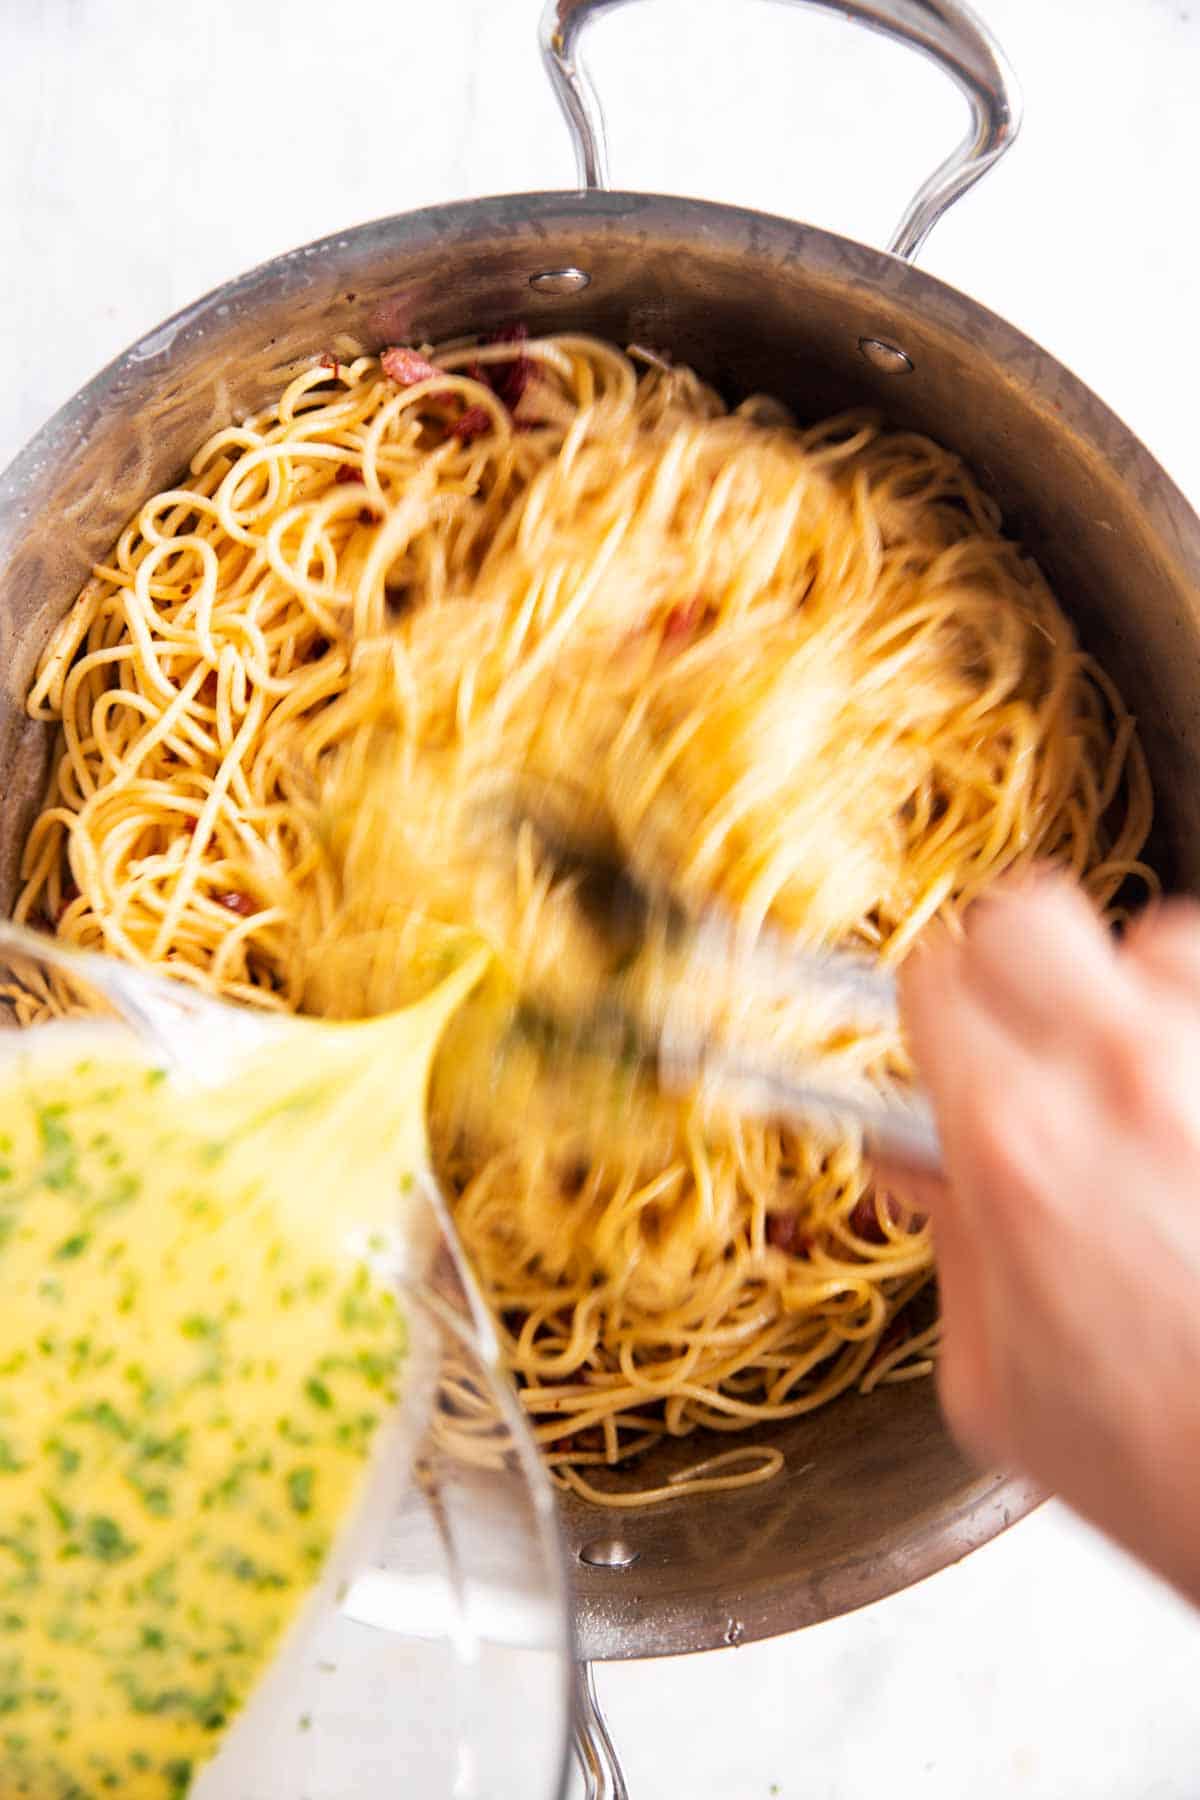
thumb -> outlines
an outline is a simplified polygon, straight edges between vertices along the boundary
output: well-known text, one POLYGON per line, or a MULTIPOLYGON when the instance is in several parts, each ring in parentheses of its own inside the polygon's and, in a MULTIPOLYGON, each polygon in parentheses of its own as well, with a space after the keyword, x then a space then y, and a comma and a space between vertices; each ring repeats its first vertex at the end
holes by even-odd
POLYGON ((871 1160, 877 1188, 897 1202, 910 1214, 923 1214, 936 1218, 939 1210, 945 1204, 948 1192, 946 1180, 938 1174, 916 1169, 901 1160, 894 1160, 883 1154, 872 1153, 871 1160))

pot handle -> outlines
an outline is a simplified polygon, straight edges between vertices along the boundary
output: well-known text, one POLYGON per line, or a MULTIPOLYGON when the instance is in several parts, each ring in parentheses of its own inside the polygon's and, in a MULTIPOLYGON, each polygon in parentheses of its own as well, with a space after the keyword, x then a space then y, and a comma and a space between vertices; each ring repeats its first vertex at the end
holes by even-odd
MULTIPOLYGON (((963 140, 923 184, 907 208, 887 247, 890 253, 913 262, 931 230, 950 205, 996 163, 1015 140, 1021 119, 1021 94, 1011 67, 989 32, 961 0, 791 0, 832 11, 923 52, 957 83, 970 105, 971 123, 963 140)), ((605 129, 601 105, 579 58, 579 40, 588 20, 629 0, 546 0, 539 31, 543 59, 574 143, 580 188, 601 191, 609 186, 605 129)))
POLYGON ((597 1699, 592 1664, 585 1662, 576 1664, 574 1684, 574 1754, 584 1785, 584 1800, 629 1800, 628 1787, 597 1699))

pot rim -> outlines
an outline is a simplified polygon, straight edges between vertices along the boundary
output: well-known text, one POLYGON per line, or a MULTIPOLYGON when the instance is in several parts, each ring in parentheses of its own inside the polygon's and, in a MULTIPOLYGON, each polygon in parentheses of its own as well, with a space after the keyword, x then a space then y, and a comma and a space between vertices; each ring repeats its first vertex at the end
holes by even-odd
MULTIPOLYGON (((1137 482, 1155 528, 1163 528, 1200 574, 1200 519, 1184 494, 1133 431, 1069 368, 985 304, 890 252, 784 216, 708 200, 626 190, 540 190, 455 201, 371 220, 283 252, 216 286, 142 335, 94 374, 53 413, 0 474, 0 551, 11 513, 25 518, 24 503, 46 469, 87 439, 94 424, 120 400, 126 375, 143 380, 153 364, 165 365, 179 347, 221 330, 235 314, 247 312, 268 292, 275 298, 308 285, 307 270, 313 261, 334 257, 351 269, 368 265, 382 250, 442 248, 449 259, 485 227, 490 237, 540 239, 565 227, 586 231, 608 222, 640 220, 650 235, 672 234, 770 265, 800 264, 810 274, 915 308, 978 352, 983 327, 991 360, 1035 378, 1042 409, 1052 426, 1078 433, 1137 482)), ((528 315, 531 326, 549 331, 556 327, 554 299, 530 289, 528 315)), ((531 256, 531 275, 543 270, 531 256)))

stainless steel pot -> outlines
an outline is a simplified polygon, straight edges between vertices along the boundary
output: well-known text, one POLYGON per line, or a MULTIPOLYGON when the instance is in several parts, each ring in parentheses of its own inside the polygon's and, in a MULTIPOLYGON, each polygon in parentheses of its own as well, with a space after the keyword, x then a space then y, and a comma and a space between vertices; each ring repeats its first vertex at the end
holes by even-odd
MULTIPOLYGON (((283 385, 292 367, 349 334, 371 345, 440 338, 524 318, 533 332, 573 329, 668 347, 732 396, 773 391, 810 419, 864 401, 960 450, 1003 507, 1008 526, 1036 553, 1087 643, 1114 674, 1140 718, 1160 802, 1155 857, 1172 885, 1200 890, 1200 522, 1142 445, 1061 365, 987 309, 911 266, 937 216, 1002 154, 1017 129, 1016 87, 998 50, 957 0, 814 0, 933 56, 968 96, 971 131, 915 198, 887 252, 746 209, 606 189, 600 113, 577 64, 579 34, 590 17, 621 0, 551 0, 543 25, 543 51, 577 143, 582 189, 471 201, 378 221, 301 248, 235 280, 169 320, 95 377, 44 428, 0 480, 0 766, 7 772, 0 836, 0 904, 11 904, 20 846, 46 776, 48 735, 26 719, 21 702, 45 636, 142 498, 177 477, 191 451, 214 427, 258 406, 283 385)), ((668 1654, 751 1640, 841 1613, 930 1573, 991 1537, 1036 1501, 1027 1483, 967 1467, 942 1429, 931 1384, 913 1384, 840 1403, 774 1431, 788 1469, 775 1483, 734 1495, 684 1499, 631 1514, 566 1504, 563 1525, 577 1568, 577 1642, 586 1659, 668 1654)), ((694 1443, 662 1452, 663 1471, 695 1454, 694 1443)))

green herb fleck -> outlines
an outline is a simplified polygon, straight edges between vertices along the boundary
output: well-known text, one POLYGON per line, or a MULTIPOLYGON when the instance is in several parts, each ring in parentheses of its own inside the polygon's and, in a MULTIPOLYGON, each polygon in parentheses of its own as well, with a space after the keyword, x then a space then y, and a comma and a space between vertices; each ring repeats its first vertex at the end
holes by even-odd
POLYGON ((147 1461, 160 1461, 171 1467, 182 1467, 186 1463, 188 1436, 187 1428, 180 1428, 169 1436, 164 1437, 147 1433, 139 1442, 139 1455, 147 1461))
POLYGON ((52 1151, 70 1148, 72 1143, 69 1131, 62 1125, 61 1121, 67 1110, 65 1101, 39 1108, 37 1113, 39 1132, 44 1150, 52 1151))
POLYGON ((170 1491, 162 1485, 151 1485, 143 1483, 132 1477, 131 1482, 147 1512, 156 1517, 170 1517, 172 1511, 170 1491))
POLYGON ((135 1435, 133 1426, 108 1400, 102 1400, 74 1409, 68 1416, 68 1422, 92 1424, 123 1441, 130 1441, 135 1435))
POLYGON ((201 1314, 193 1314, 186 1317, 181 1321, 180 1328, 182 1335, 189 1339, 210 1341, 220 1336, 222 1328, 220 1320, 201 1314))
POLYGON ((59 1528, 65 1534, 69 1534, 74 1530, 75 1516, 61 1501, 58 1497, 48 1490, 43 1490, 43 1498, 47 1507, 59 1528))
POLYGON ((183 1800, 191 1784, 193 1773, 193 1763, 186 1759, 172 1759, 163 1766, 163 1775, 167 1782, 169 1793, 173 1800, 183 1800))
POLYGON ((358 1353, 355 1359, 355 1366, 369 1387, 377 1389, 385 1385, 395 1372, 395 1358, 390 1354, 363 1350, 358 1353))
POLYGON ((219 1559, 217 1567, 238 1581, 261 1591, 286 1589, 290 1584, 289 1578, 281 1572, 260 1563, 245 1553, 229 1548, 219 1559))
POLYGON ((147 1597, 167 1611, 178 1605, 178 1596, 175 1585, 177 1571, 175 1561, 169 1560, 154 1570, 146 1577, 143 1585, 147 1597))
POLYGON ((65 1477, 74 1474, 80 1466, 81 1457, 79 1452, 56 1437, 51 1437, 45 1441, 43 1448, 46 1454, 57 1457, 58 1473, 65 1477))
MULTIPOLYGON (((207 1690, 197 1690, 187 1687, 144 1688, 134 1672, 125 1669, 118 1677, 133 1710, 144 1716, 191 1718, 205 1730, 216 1731, 222 1728, 235 1704, 235 1698, 223 1677, 215 1676, 207 1690)), ((186 1771, 185 1782, 191 1779, 191 1764, 180 1762, 164 1766, 186 1771)), ((176 1792, 183 1793, 186 1789, 176 1788, 176 1792)))
POLYGON ((130 1173, 125 1173, 116 1180, 101 1200, 95 1205, 94 1212, 109 1212, 118 1210, 131 1203, 138 1195, 141 1190, 141 1183, 139 1178, 130 1173))
POLYGON ((38 1128, 43 1151, 41 1178, 44 1185, 53 1191, 61 1191, 75 1184, 77 1177, 77 1167, 75 1147, 70 1133, 61 1122, 66 1109, 65 1103, 39 1108, 37 1115, 38 1128))
POLYGON ((63 1241, 56 1249, 53 1254, 56 1261, 63 1261, 76 1259, 84 1253, 91 1241, 92 1234, 88 1232, 81 1232, 72 1235, 63 1241))
POLYGON ((290 1472, 287 1479, 288 1496, 291 1507, 298 1515, 305 1515, 311 1512, 315 1474, 311 1467, 301 1467, 290 1472))
POLYGON ((126 1538, 117 1522, 107 1515, 92 1514, 85 1521, 83 1532, 83 1548, 85 1553, 105 1563, 112 1563, 125 1560, 137 1553, 137 1545, 126 1538))

